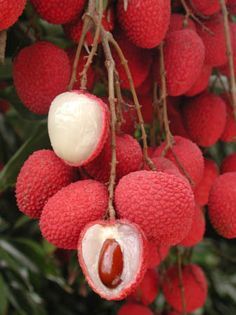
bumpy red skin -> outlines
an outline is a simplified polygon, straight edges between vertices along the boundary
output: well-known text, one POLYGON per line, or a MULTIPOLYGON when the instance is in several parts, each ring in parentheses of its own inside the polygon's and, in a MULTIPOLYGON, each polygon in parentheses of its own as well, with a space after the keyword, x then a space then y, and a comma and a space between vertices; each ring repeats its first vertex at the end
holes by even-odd
POLYGON ((1 0, 0 3, 0 9, 1 7, 0 14, 0 31, 4 30, 8 28, 16 22, 19 17, 22 13, 24 9, 26 2, 26 0, 20 0, 16 1, 8 0, 1 0))
POLYGON ((59 94, 66 91, 70 76, 71 69, 70 68, 69 60, 66 53, 61 49, 49 42, 41 41, 22 49, 14 61, 13 66, 13 78, 15 87, 20 98, 24 105, 31 111, 37 114, 47 114, 52 100, 59 94))
POLYGON ((174 13, 171 15, 170 22, 168 30, 168 33, 175 31, 181 30, 184 29, 190 29, 194 31, 196 31, 196 27, 194 22, 193 20, 189 18, 186 22, 187 22, 187 25, 183 24, 185 23, 185 15, 176 13, 174 13))
MULTIPOLYGON (((116 177, 117 181, 122 177, 131 172, 137 171, 141 168, 142 162, 142 151, 138 141, 131 136, 126 134, 122 135, 116 137, 116 157, 118 163, 116 169, 116 177)), ((102 151, 99 156, 90 163, 85 166, 86 172, 93 178, 102 182, 106 183, 109 181, 110 173, 110 167, 112 154, 111 149, 111 141, 109 137, 102 151)))
MULTIPOLYGON (((199 13, 200 15, 209 16, 218 13, 220 10, 221 9, 220 4, 218 0, 210 0, 212 1, 206 0, 192 0, 188 2, 190 2, 193 10, 196 12, 194 13, 199 13)), ((227 3, 227 0, 226 1, 227 3)))
POLYGON ((228 0, 227 5, 228 3, 228 9, 230 14, 236 15, 236 1, 234 0, 228 0))
POLYGON ((223 95, 223 100, 225 101, 226 105, 226 110, 227 114, 225 127, 220 139, 221 140, 225 142, 232 142, 236 141, 236 122, 234 116, 233 109, 227 96, 223 95))
POLYGON ((119 22, 121 27, 125 32, 128 38, 136 45, 143 48, 153 48, 156 46, 158 46, 165 36, 169 25, 170 17, 170 0, 162 0, 158 1, 152 0, 141 0, 143 1, 130 0, 126 12, 124 8, 124 4, 122 1, 118 1, 117 8, 117 14, 119 22))
POLYGON ((199 206, 196 205, 195 210, 195 214, 193 220, 192 226, 189 233, 183 241, 181 241, 180 245, 187 247, 191 247, 196 245, 202 241, 205 231, 205 219, 202 210, 199 206))
POLYGON ((226 123, 226 105, 222 98, 207 92, 197 97, 188 100, 182 110, 185 126, 191 140, 195 142, 200 146, 209 147, 215 144, 220 138, 224 130, 226 123))
POLYGON ((204 171, 202 179, 199 184, 195 187, 194 192, 195 200, 198 205, 203 206, 207 205, 208 203, 209 193, 213 183, 218 175, 219 175, 219 170, 217 165, 213 160, 205 159, 204 160, 204 171))
POLYGON ((64 24, 69 22, 73 20, 75 17, 80 15, 86 3, 86 0, 49 0, 51 1, 45 0, 31 0, 31 1, 41 18, 49 22, 49 23, 58 24, 64 24))
MULTIPOLYGON (((178 96, 183 94, 187 92, 193 85, 200 74, 204 62, 205 54, 205 48, 203 43, 201 39, 196 32, 189 29, 180 30, 172 32, 167 36, 164 48, 164 57, 166 73, 166 79, 168 95, 173 96, 178 96)), ((158 81, 160 82, 160 72, 159 61, 156 65, 156 73, 158 81)))
POLYGON ((211 223, 218 233, 222 236, 229 239, 236 238, 236 196, 235 192, 236 182, 236 172, 230 172, 222 175, 217 178, 214 183, 211 189, 209 196, 209 201, 208 205, 209 211, 209 216, 211 223))
POLYGON ((160 246, 158 247, 155 243, 151 242, 149 242, 149 254, 148 267, 149 269, 156 268, 167 256, 169 252, 170 248, 169 246, 160 246))
MULTIPOLYGON (((178 159, 179 163, 177 161, 171 150, 168 150, 165 157, 169 159, 179 168, 180 171, 184 176, 183 167, 192 181, 192 186, 195 187, 201 180, 203 175, 204 167, 204 161, 202 153, 198 146, 190 140, 179 136, 175 136, 174 139, 175 143, 172 149, 178 159)), ((161 146, 156 149, 153 156, 160 156, 166 145, 164 142, 161 146)))
POLYGON ((136 224, 127 220, 99 220, 95 221, 91 221, 85 226, 80 235, 77 247, 78 251, 78 255, 79 263, 90 287, 99 295, 103 298, 107 300, 123 300, 133 292, 134 292, 139 285, 143 279, 147 269, 148 255, 148 242, 146 236, 140 227, 136 224), (119 295, 115 297, 111 297, 105 293, 99 290, 94 284, 89 276, 85 262, 81 254, 82 252, 82 242, 85 234, 88 229, 92 226, 98 224, 104 226, 112 226, 117 223, 121 223, 125 224, 130 225, 138 232, 140 243, 142 249, 139 260, 140 264, 140 268, 135 276, 133 280, 119 295))
POLYGON ((130 303, 126 303, 120 308, 117 314, 118 315, 154 315, 152 311, 146 306, 138 304, 130 303))
POLYGON ((144 170, 131 173, 123 177, 119 182, 115 191, 115 202, 117 213, 122 219, 127 219, 140 225, 147 236, 149 241, 153 241, 157 244, 170 245, 174 245, 182 241, 189 231, 191 226, 194 213, 194 204, 193 195, 190 187, 184 179, 176 176, 161 172, 146 171, 144 170))
POLYGON ((184 94, 187 96, 194 96, 204 91, 208 86, 209 81, 212 71, 212 67, 208 65, 204 64, 202 68, 202 70, 197 80, 189 90, 184 94))
MULTIPOLYGON (((191 312, 203 306, 206 300, 207 296, 207 281, 202 269, 198 266, 194 264, 189 264, 182 268, 182 276, 185 295, 186 308, 186 312, 191 312)), ((179 281, 178 268, 176 264, 167 270, 165 278, 162 285, 163 291, 164 296, 166 300, 173 308, 179 312, 182 312, 182 305, 181 290, 179 281)))
POLYGON ((49 199, 43 210, 40 219, 40 227, 42 235, 50 242, 59 248, 68 249, 76 249, 80 234, 85 225, 92 221, 97 220, 104 216, 108 205, 108 195, 106 187, 102 184, 93 180, 83 180, 73 183, 62 189, 49 199))
POLYGON ((17 178, 16 187, 16 197, 19 210, 31 218, 39 218, 43 208, 49 198, 62 188, 70 184, 75 179, 75 173, 74 169, 67 165, 60 159, 55 154, 52 150, 40 150, 34 152, 24 163, 17 178))
POLYGON ((236 172, 236 153, 235 153, 228 155, 223 161, 221 165, 221 173, 234 172, 236 172))

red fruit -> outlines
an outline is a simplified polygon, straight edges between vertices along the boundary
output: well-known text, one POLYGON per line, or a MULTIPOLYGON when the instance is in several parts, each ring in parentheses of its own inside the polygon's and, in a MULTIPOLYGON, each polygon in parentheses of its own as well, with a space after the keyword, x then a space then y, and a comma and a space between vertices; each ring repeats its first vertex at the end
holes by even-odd
POLYGON ((236 153, 235 153, 228 155, 223 161, 221 165, 221 173, 234 172, 236 172, 236 153))
POLYGON ((159 291, 159 279, 156 270, 152 269, 148 269, 146 272, 142 281, 138 287, 135 292, 130 295, 129 298, 131 301, 134 300, 143 304, 146 305, 153 303, 157 296, 159 291))
POLYGON ((106 187, 102 184, 93 180, 83 180, 73 183, 62 189, 50 198, 43 209, 40 220, 40 227, 43 237, 56 246, 65 249, 76 249, 80 234, 85 225, 94 220, 98 220, 104 216, 107 209, 108 201, 108 195, 106 187))
POLYGON ((152 70, 151 73, 149 73, 147 77, 143 83, 138 87, 137 91, 138 95, 144 96, 145 94, 145 96, 149 94, 150 94, 151 90, 153 86, 153 79, 152 70))
POLYGON ((40 17, 50 23, 57 24, 63 24, 67 23, 71 21, 77 16, 81 14, 87 0, 49 0, 51 1, 46 0, 31 0, 31 1, 40 17))
POLYGON ((151 124, 153 119, 153 98, 151 93, 150 93, 146 95, 141 95, 138 97, 140 105, 141 105, 141 110, 144 121, 147 124, 151 124))
POLYGON ((204 91, 208 86, 208 85, 212 70, 212 67, 208 65, 204 64, 202 68, 202 70, 196 81, 190 89, 184 94, 187 96, 194 96, 204 91))
POLYGON ((232 239, 236 237, 236 196, 235 192, 236 182, 236 172, 230 172, 222 175, 217 178, 213 184, 209 196, 209 201, 208 205, 209 211, 209 217, 211 222, 213 226, 220 235, 226 238, 232 239))
POLYGON ((149 253, 148 268, 153 269, 151 268, 156 268, 167 256, 169 252, 170 247, 168 246, 159 246, 159 247, 154 243, 153 242, 149 242, 149 253))
POLYGON ((13 66, 13 74, 14 84, 21 100, 29 110, 37 114, 47 114, 49 109, 50 104, 57 95, 66 90, 69 82, 70 74, 70 70, 69 59, 64 51, 53 44, 48 42, 42 41, 22 49, 14 61, 13 66))
POLYGON ((188 138, 188 135, 183 123, 183 120, 179 110, 169 101, 168 101, 167 105, 168 117, 170 130, 173 135, 176 135, 188 138))
POLYGON ((8 28, 16 22, 23 11, 26 3, 26 0, 20 0, 16 1, 8 0, 2 0, 0 4, 1 9, 0 12, 0 31, 4 30, 8 28))
POLYGON ((118 315, 154 315, 152 311, 147 307, 139 304, 130 303, 126 303, 120 308, 117 314, 118 315))
POLYGON ((182 110, 186 129, 192 141, 196 142, 200 146, 209 147, 215 144, 219 139, 225 127, 226 121, 226 106, 224 101, 219 97, 213 94, 205 93, 197 97, 186 102, 186 103, 182 110))
POLYGON ((196 245, 202 241, 205 231, 205 218, 203 214, 202 209, 198 206, 196 204, 195 208, 195 212, 192 224, 192 226, 188 235, 181 241, 180 245, 187 247, 191 247, 196 245))
MULTIPOLYGON (((207 281, 202 269, 198 265, 190 264, 182 267, 182 277, 185 296, 186 308, 186 312, 191 312, 203 306, 206 300, 207 296, 207 281)), ((178 266, 175 265, 167 270, 165 278, 163 284, 163 292, 166 300, 176 311, 183 312, 181 293, 181 288, 179 278, 178 270, 178 266)))
POLYGON ((58 156, 64 160, 67 164, 75 166, 82 166, 87 164, 96 158, 100 154, 107 139, 109 130, 109 112, 106 104, 99 98, 91 94, 75 90, 74 91, 66 92, 59 95, 54 99, 51 105, 48 117, 48 128, 49 136, 53 149, 58 156))
POLYGON ((171 14, 170 23, 168 30, 168 33, 175 31, 186 29, 190 29, 191 30, 196 31, 196 27, 194 22, 192 19, 188 18, 186 19, 185 15, 176 13, 172 13, 174 14, 171 14))
POLYGON ((186 181, 179 177, 162 172, 146 171, 144 170, 131 173, 123 177, 119 182, 115 191, 115 202, 117 213, 121 218, 127 219, 140 225, 140 226, 146 234, 149 240, 159 244, 170 245, 174 245, 180 242, 187 234, 190 229, 194 212, 193 194, 190 187, 186 181))
POLYGON ((16 187, 16 197, 19 210, 31 218, 39 218, 43 208, 49 198, 62 188, 70 184, 73 180, 75 175, 74 170, 55 155, 53 151, 49 150, 40 150, 34 152, 24 163, 17 178, 16 187))
POLYGON ((200 206, 204 206, 208 204, 209 193, 213 183, 218 175, 219 175, 219 172, 217 164, 212 160, 206 159, 204 159, 204 171, 202 179, 199 184, 195 187, 194 192, 195 199, 196 203, 200 206))
POLYGON ((221 8, 218 0, 210 0, 212 1, 206 0, 193 0, 189 1, 194 11, 202 15, 209 16, 215 14, 220 11, 221 8))
MULTIPOLYGON (((192 182, 193 187, 199 183, 203 176, 204 164, 202 153, 196 144, 189 140, 185 138, 179 136, 175 136, 174 139, 175 142, 173 146, 172 150, 168 150, 165 157, 171 160, 179 169, 182 174, 190 178, 192 182), (173 151, 175 155, 171 152, 173 151)), ((156 149, 154 156, 160 156, 165 148, 166 144, 164 142, 161 146, 156 149)))
POLYGON ((124 220, 112 220, 108 221, 99 221, 91 222, 82 230, 78 245, 78 254, 79 262, 87 281, 92 289, 103 298, 109 300, 120 300, 125 298, 135 290, 142 280, 146 271, 147 253, 147 241, 145 236, 141 229, 137 225, 124 220))
POLYGON ((228 0, 227 3, 228 9, 230 14, 235 15, 236 15, 236 1, 234 0, 228 0))
MULTIPOLYGON (((188 29, 177 31, 172 32, 167 36, 164 48, 164 58, 166 73, 166 79, 168 95, 172 96, 176 96, 181 95, 187 92, 193 85, 200 74, 204 62, 205 54, 205 49, 203 43, 201 39, 196 32, 188 29)), ((156 74, 160 82, 160 74, 159 63, 156 69, 156 74)))
POLYGON ((120 25, 129 39, 136 45, 143 48, 152 48, 159 45, 164 38, 166 34, 169 25, 170 15, 170 0, 162 0, 158 1, 152 0, 145 0, 139 1, 133 0, 129 0, 127 10, 124 6, 123 1, 118 1, 117 8, 117 14, 120 25))
POLYGON ((226 122, 224 130, 220 138, 222 141, 227 142, 231 142, 236 141, 236 124, 233 111, 232 105, 231 105, 229 100, 228 97, 223 95, 223 100, 225 101, 226 105, 226 110, 227 114, 226 118, 226 122))

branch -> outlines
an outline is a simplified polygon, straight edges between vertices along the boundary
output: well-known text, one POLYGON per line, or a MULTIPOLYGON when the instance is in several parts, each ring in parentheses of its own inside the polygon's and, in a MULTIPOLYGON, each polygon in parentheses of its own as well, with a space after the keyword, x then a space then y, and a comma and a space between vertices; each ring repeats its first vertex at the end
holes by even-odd
POLYGON ((115 69, 115 88, 117 100, 117 120, 116 129, 119 134, 121 127, 121 126, 124 121, 122 109, 122 104, 123 106, 124 102, 121 91, 119 76, 118 72, 115 69))
POLYGON ((2 63, 3 64, 5 60, 5 52, 6 48, 7 34, 6 30, 4 30, 0 32, 0 63, 2 63))
POLYGON ((182 270, 182 262, 180 250, 181 249, 177 248, 178 265, 178 271, 179 283, 181 294, 182 311, 182 315, 187 315, 186 308, 185 291, 183 283, 182 270))

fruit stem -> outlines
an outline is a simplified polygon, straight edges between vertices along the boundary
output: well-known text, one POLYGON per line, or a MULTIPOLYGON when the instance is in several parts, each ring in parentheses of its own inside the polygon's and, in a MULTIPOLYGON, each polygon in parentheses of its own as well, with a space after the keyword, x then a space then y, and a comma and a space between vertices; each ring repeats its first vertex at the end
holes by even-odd
POLYGON ((185 291, 183 283, 182 270, 182 259, 180 250, 177 246, 177 253, 178 267, 178 271, 179 283, 181 294, 182 311, 182 315, 187 315, 186 308, 185 291))
MULTIPOLYGON (((157 94, 158 92, 158 86, 156 80, 153 85, 153 104, 152 102, 153 110, 153 117, 151 129, 150 134, 150 138, 151 146, 154 147, 156 146, 156 134, 156 130, 159 118, 159 103, 157 94)), ((160 142, 161 141, 157 141, 159 144, 160 142)), ((161 131, 160 132, 161 134, 161 131)))
POLYGON ((121 127, 121 126, 124 121, 123 115, 122 112, 122 104, 124 104, 124 102, 121 91, 119 76, 118 72, 115 69, 115 88, 117 100, 117 121, 116 130, 119 134, 121 127))
POLYGON ((6 46, 7 34, 6 30, 4 30, 0 32, 0 63, 2 63, 3 64, 5 60, 5 54, 6 46))
POLYGON ((229 14, 226 5, 225 0, 219 0, 221 7, 223 17, 224 25, 225 38, 227 51, 228 60, 230 73, 230 89, 232 101, 232 105, 234 114, 235 121, 236 119, 236 86, 235 73, 233 56, 233 52, 231 39, 231 35, 229 23, 229 14))

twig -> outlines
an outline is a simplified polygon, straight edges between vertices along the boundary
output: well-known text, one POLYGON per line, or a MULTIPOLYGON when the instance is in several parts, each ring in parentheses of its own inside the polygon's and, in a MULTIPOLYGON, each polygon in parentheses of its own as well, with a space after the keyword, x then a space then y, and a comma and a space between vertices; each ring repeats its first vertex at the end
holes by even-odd
POLYGON ((115 69, 115 88, 117 100, 117 111, 116 109, 117 116, 117 120, 116 129, 119 134, 122 123, 124 123, 124 121, 122 107, 124 103, 124 102, 121 91, 119 76, 118 72, 115 69))
POLYGON ((182 311, 182 315, 187 315, 186 308, 185 291, 184 285, 183 285, 182 268, 182 260, 180 250, 177 246, 178 269, 179 286, 180 287, 181 295, 182 311))
POLYGON ((235 72, 234 65, 233 52, 231 38, 230 25, 229 27, 228 11, 225 2, 225 0, 219 0, 220 3, 223 16, 224 24, 224 28, 226 44, 228 60, 230 73, 230 90, 232 99, 232 103, 234 115, 235 121, 236 119, 236 87, 235 72))
POLYGON ((7 34, 6 30, 4 30, 0 32, 0 63, 2 63, 3 64, 5 60, 5 52, 6 48, 7 34))
POLYGON ((156 131, 158 120, 158 98, 157 94, 158 88, 156 80, 153 85, 153 105, 152 103, 153 109, 153 117, 151 130, 150 134, 150 138, 151 146, 154 147, 155 147, 156 143, 156 131))

